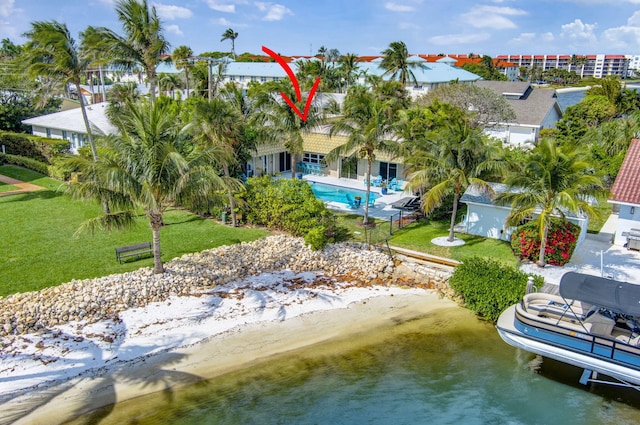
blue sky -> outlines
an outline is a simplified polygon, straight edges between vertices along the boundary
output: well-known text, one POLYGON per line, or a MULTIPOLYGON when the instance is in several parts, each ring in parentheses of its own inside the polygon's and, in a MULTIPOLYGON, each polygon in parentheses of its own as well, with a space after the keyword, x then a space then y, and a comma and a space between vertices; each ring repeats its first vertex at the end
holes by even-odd
MULTIPOLYGON (((239 33, 236 43, 236 52, 260 53, 263 45, 281 54, 290 55, 316 53, 319 47, 336 48, 342 53, 365 55, 379 54, 393 41, 405 41, 411 53, 531 54, 640 54, 640 0, 337 0, 284 0, 264 1, 242 0, 150 0, 163 20, 167 37, 172 49, 181 45, 189 45, 196 54, 208 51, 230 51, 230 41, 220 42, 221 35, 229 26, 239 33)), ((34 20, 56 20, 66 23, 75 38, 89 25, 108 27, 119 33, 121 28, 114 11, 114 0, 0 0, 0 38, 9 38, 18 44, 25 41, 21 36, 34 20)))

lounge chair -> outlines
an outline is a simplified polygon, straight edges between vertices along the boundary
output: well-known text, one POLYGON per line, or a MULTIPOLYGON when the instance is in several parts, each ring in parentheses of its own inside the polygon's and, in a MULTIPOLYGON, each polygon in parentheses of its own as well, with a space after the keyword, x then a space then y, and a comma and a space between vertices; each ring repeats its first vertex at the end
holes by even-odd
POLYGON ((410 211, 414 211, 420 208, 420 197, 405 197, 391 204, 393 208, 410 211))
POLYGON ((351 194, 347 193, 346 196, 347 202, 350 208, 352 209, 356 209, 360 206, 359 205, 351 194))

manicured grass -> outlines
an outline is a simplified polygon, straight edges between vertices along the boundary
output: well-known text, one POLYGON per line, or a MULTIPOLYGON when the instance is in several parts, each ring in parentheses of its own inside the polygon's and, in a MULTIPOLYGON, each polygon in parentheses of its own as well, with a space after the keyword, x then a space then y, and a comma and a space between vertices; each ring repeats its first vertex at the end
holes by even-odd
POLYGON ((456 237, 465 241, 465 245, 452 247, 445 247, 432 244, 431 240, 437 237, 448 236, 449 228, 449 221, 431 221, 423 220, 407 226, 395 232, 389 240, 389 244, 404 248, 461 261, 470 257, 477 256, 498 259, 508 264, 517 265, 517 260, 513 254, 508 243, 500 240, 479 237, 460 233, 456 233, 456 237))
MULTIPOLYGON (((151 232, 144 216, 140 216, 138 225, 132 230, 74 235, 82 222, 101 213, 101 208, 96 204, 73 200, 58 189, 62 183, 28 170, 12 166, 0 166, 0 174, 42 186, 47 189, 35 192, 0 197, 0 232, 2 239, 0 254, 0 295, 37 290, 72 280, 90 278, 128 271, 152 265, 152 258, 121 264, 115 260, 115 248, 151 240, 151 232)), ((162 258, 164 262, 187 253, 195 252, 223 245, 258 239, 268 234, 266 230, 247 228, 231 228, 180 210, 171 210, 165 216, 166 226, 161 229, 162 258)))
POLYGON ((5 192, 16 190, 18 190, 18 187, 13 186, 2 182, 0 182, 0 193, 5 192))

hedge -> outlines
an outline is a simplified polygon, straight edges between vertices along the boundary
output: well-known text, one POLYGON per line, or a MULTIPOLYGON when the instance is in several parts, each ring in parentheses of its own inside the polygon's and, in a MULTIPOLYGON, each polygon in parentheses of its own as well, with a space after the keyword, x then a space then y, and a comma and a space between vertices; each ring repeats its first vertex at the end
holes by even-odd
MULTIPOLYGON (((508 307, 519 302, 524 295, 529 275, 512 266, 504 264, 498 260, 478 257, 472 257, 457 266, 452 276, 449 280, 449 285, 458 295, 462 297, 466 306, 483 318, 496 322, 500 314, 508 307)), ((540 289, 544 283, 542 277, 534 276, 534 284, 540 289)))
MULTIPOLYGON (((557 219, 553 219, 550 224, 547 239, 545 253, 545 262, 551 265, 562 266, 566 264, 570 259, 576 247, 578 238, 580 233, 580 227, 570 222, 557 219)), ((512 250, 517 257, 535 262, 539 260, 540 246, 539 225, 537 221, 533 221, 519 227, 512 235, 511 240, 512 250)))
POLYGON ((69 152, 70 148, 69 140, 45 138, 37 136, 19 133, 0 132, 0 145, 4 146, 4 153, 33 159, 40 162, 49 163, 53 157, 69 152))
POLYGON ((3 154, 0 153, 0 164, 10 164, 24 167, 48 176, 51 176, 48 164, 33 159, 15 155, 3 154))

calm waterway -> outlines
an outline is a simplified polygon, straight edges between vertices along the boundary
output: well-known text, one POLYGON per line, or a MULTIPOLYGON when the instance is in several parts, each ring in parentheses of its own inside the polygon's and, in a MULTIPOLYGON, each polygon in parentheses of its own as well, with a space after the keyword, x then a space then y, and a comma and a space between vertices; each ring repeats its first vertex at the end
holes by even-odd
POLYGON ((510 347, 500 339, 493 325, 478 320, 469 312, 461 308, 451 308, 411 321, 397 324, 345 341, 335 341, 275 358, 251 368, 177 390, 144 397, 115 405, 79 419, 76 423, 127 424, 405 424, 427 423, 432 424, 640 424, 640 392, 599 387, 584 387, 577 383, 581 371, 510 347))

